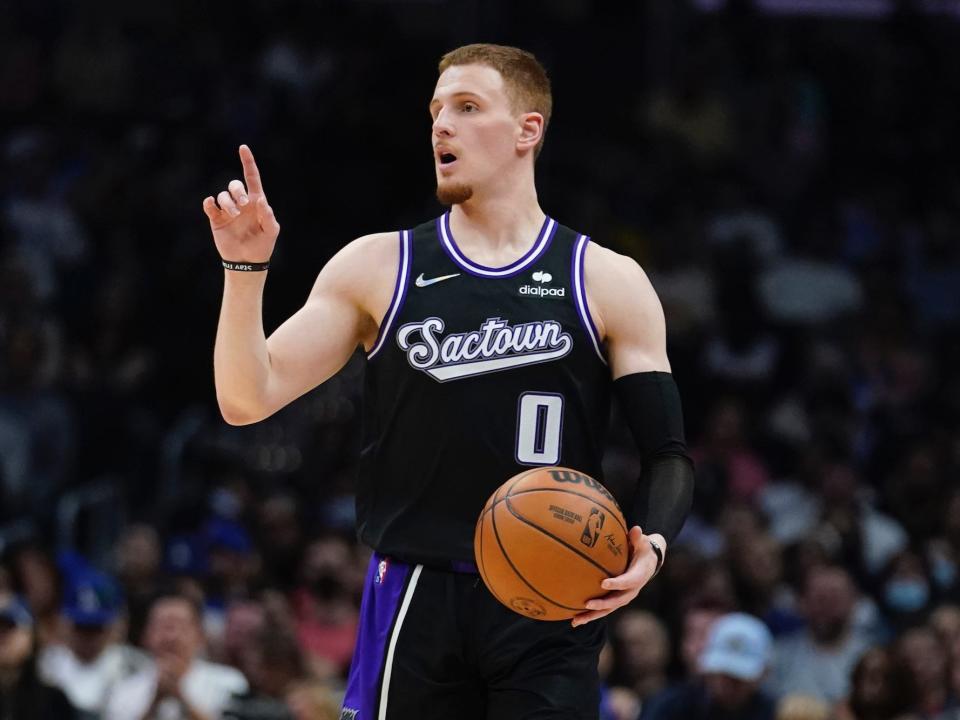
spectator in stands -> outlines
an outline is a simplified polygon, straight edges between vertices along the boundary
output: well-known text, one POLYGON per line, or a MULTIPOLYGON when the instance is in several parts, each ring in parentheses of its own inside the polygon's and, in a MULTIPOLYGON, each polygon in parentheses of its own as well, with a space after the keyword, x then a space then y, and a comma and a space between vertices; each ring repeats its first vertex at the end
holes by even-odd
POLYGON ((118 588, 111 579, 93 571, 87 571, 84 575, 69 581, 65 589, 63 610, 64 630, 64 642, 48 646, 40 653, 39 666, 40 672, 45 681, 60 688, 77 709, 95 717, 100 717, 115 686, 126 677, 143 668, 147 660, 138 650, 117 643, 118 623, 121 606, 118 588))
POLYGON ((224 712, 223 720, 293 720, 293 714, 287 701, 287 696, 297 683, 306 680, 306 667, 293 626, 287 619, 268 615, 259 629, 249 637, 241 652, 241 667, 250 683, 249 691, 233 697, 224 712))
POLYGON ((909 709, 915 704, 916 690, 912 674, 897 656, 885 647, 876 646, 869 649, 855 665, 851 678, 851 689, 849 697, 838 705, 836 712, 837 720, 907 720, 909 709))
POLYGON ((637 609, 625 608, 613 618, 612 636, 613 646, 617 658, 615 675, 612 679, 613 684, 630 688, 642 702, 664 689, 667 685, 667 669, 670 662, 670 645, 667 630, 662 621, 652 613, 637 609))
POLYGON ((773 640, 766 626, 757 618, 741 613, 731 613, 719 618, 711 628, 706 647, 699 659, 699 666, 702 676, 666 690, 653 698, 643 707, 641 720, 687 720, 691 718, 723 718, 727 720, 773 720, 775 712, 775 701, 761 689, 761 684, 770 664, 773 640))
POLYGON ((13 553, 12 562, 14 585, 22 594, 34 618, 34 631, 36 635, 38 647, 42 649, 46 645, 59 640, 60 620, 60 577, 56 564, 46 550, 37 545, 29 544, 19 548, 13 553))
POLYGON ((144 644, 152 659, 148 667, 127 678, 115 687, 108 702, 104 720, 139 720, 155 716, 164 720, 217 720, 233 694, 246 692, 248 685, 242 674, 235 669, 207 662, 200 657, 203 644, 200 609, 196 602, 183 595, 163 593, 155 599, 149 612, 144 644))
POLYGON ((258 515, 258 538, 262 556, 265 576, 268 583, 285 591, 293 590, 297 583, 301 565, 304 540, 296 497, 288 494, 278 493, 269 497, 260 505, 258 515))
POLYGON ((683 616, 680 644, 680 653, 685 677, 694 677, 700 674, 699 661, 704 651, 713 624, 726 613, 722 606, 708 604, 706 605, 694 605, 687 609, 683 616))
POLYGON ((851 671, 872 640, 854 620, 854 611, 857 600, 857 590, 847 570, 837 566, 813 567, 807 574, 802 594, 800 609, 808 625, 803 631, 778 639, 776 643, 774 668, 769 687, 777 695, 800 693, 818 698, 829 703, 834 703, 847 696, 851 671))
POLYGON ((358 613, 352 591, 353 556, 349 544, 342 538, 332 535, 313 541, 307 548, 304 561, 302 586, 294 593, 293 604, 299 640, 306 653, 312 670, 320 677, 334 677, 344 674, 349 666, 356 634, 358 613))
POLYGON ((215 602, 224 609, 231 601, 250 597, 253 582, 260 569, 260 563, 249 535, 239 523, 218 518, 208 521, 205 531, 209 552, 209 575, 206 582, 208 607, 215 602))
POLYGON ((600 697, 599 720, 638 720, 641 708, 641 702, 635 691, 622 685, 616 684, 617 678, 612 675, 614 668, 614 649, 609 637, 601 651, 598 662, 598 672, 600 680, 600 697))
POLYGON ((36 670, 34 625, 32 616, 24 603, 8 592, 0 590, 0 718, 14 720, 72 720, 78 716, 64 694, 59 689, 45 683, 40 679, 36 670))
POLYGON ((908 540, 906 532, 895 520, 879 512, 864 498, 863 484, 851 462, 841 458, 829 458, 823 462, 817 474, 819 478, 820 521, 815 531, 817 535, 830 550, 832 557, 852 570, 856 579, 864 582, 880 573, 891 559, 906 547, 908 540))
POLYGON ((748 416, 742 404, 733 398, 724 398, 710 410, 704 442, 693 449, 692 454, 697 464, 698 498, 711 502, 715 511, 721 509, 726 498, 731 497, 741 500, 752 502, 768 483, 768 472, 763 461, 751 444, 747 426, 748 416))
POLYGON ((227 610, 231 603, 249 598, 252 591, 253 582, 260 568, 259 558, 255 553, 253 544, 245 529, 238 523, 220 518, 214 518, 207 522, 204 533, 207 550, 208 573, 204 580, 204 629, 208 642, 216 646, 223 644, 227 610))
POLYGON ((137 523, 127 526, 118 541, 116 548, 116 572, 122 587, 127 606, 129 623, 128 636, 132 642, 139 643, 142 636, 150 603, 160 588, 161 579, 160 566, 162 553, 159 535, 154 527, 146 524, 137 523))
POLYGON ((907 630, 897 639, 895 651, 906 667, 916 689, 915 701, 910 710, 922 719, 935 718, 958 707, 958 698, 951 693, 949 682, 949 656, 938 635, 933 629, 927 626, 919 626, 907 630))
MULTIPOLYGON (((950 659, 950 673, 949 688, 951 696, 954 700, 960 698, 960 636, 954 636, 951 643, 948 647, 950 659)), ((945 717, 941 720, 960 720, 960 707, 955 706, 951 711, 944 713, 945 717)))
POLYGON ((932 578, 940 596, 948 601, 960 603, 960 491, 953 491, 944 504, 943 519, 943 532, 929 543, 928 553, 932 578))
POLYGON ((782 553, 781 547, 773 537, 765 532, 760 532, 739 547, 730 558, 740 605, 743 609, 763 620, 775 637, 798 631, 804 622, 796 610, 796 599, 784 581, 782 553))
POLYGON ((960 649, 960 606, 949 604, 945 604, 938 607, 930 613, 929 625, 937 632, 944 647, 950 652, 955 648, 960 649))
POLYGON ((209 655, 214 661, 242 669, 242 659, 244 650, 249 644, 253 636, 260 631, 266 620, 266 614, 263 604, 256 600, 244 600, 231 603, 227 608, 225 619, 223 635, 219 644, 214 644, 207 638, 209 655))
POLYGON ((880 579, 880 604, 890 628, 897 633, 905 629, 921 624, 929 615, 935 603, 935 587, 930 580, 925 561, 918 553, 907 550, 899 553, 892 559, 880 579))

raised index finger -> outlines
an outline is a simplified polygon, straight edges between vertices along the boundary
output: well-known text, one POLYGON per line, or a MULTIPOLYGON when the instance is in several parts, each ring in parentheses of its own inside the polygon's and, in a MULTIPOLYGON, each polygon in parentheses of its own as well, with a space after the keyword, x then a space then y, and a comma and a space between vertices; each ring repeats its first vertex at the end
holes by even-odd
POLYGON ((239 147, 239 152, 244 172, 248 192, 264 193, 258 169, 251 150, 247 145, 244 144, 239 147))

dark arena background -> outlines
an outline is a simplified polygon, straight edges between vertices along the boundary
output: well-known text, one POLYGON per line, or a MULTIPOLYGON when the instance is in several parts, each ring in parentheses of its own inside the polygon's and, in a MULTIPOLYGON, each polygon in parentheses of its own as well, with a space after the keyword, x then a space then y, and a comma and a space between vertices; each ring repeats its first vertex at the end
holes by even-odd
MULTIPOLYGON (((551 74, 555 105, 536 179, 544 211, 641 263, 661 298, 697 476, 695 506, 660 575, 613 617, 601 663, 603 720, 711 717, 947 720, 960 717, 960 6, 955 0, 344 1, 92 2, 0 1, 0 717, 124 719, 123 683, 144 667, 171 663, 144 645, 152 597, 171 583, 199 603, 203 630, 174 617, 165 629, 170 652, 205 658, 210 719, 339 718, 368 550, 356 544, 353 528, 362 358, 359 354, 335 378, 264 422, 231 428, 218 413, 211 361, 224 275, 200 202, 242 175, 236 147, 250 144, 281 227, 264 296, 267 334, 302 305, 320 268, 344 243, 367 233, 405 228, 437 214, 428 107, 442 53, 471 41, 511 44, 533 51, 551 74), (727 620, 729 645, 717 648, 712 628, 727 620), (42 689, 24 700, 18 688, 28 677, 42 689)), ((635 477, 638 459, 620 418, 612 417, 606 475, 635 477)))

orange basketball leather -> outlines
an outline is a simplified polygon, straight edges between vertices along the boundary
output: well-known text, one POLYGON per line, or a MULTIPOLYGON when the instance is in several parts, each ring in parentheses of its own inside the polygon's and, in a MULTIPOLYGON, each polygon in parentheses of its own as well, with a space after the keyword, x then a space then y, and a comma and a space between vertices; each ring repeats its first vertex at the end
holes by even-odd
POLYGON ((474 542, 476 561, 485 585, 500 602, 518 613, 540 620, 563 620, 583 611, 586 600, 606 593, 599 585, 605 578, 621 574, 626 569, 629 553, 625 520, 614 498, 597 480, 575 470, 556 467, 547 467, 523 472, 504 483, 488 500, 477 523, 474 542))

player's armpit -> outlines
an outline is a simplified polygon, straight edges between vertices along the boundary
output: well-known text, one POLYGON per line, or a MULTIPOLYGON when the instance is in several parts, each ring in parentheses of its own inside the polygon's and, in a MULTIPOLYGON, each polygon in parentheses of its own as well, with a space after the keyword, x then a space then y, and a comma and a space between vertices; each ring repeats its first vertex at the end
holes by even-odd
POLYGON ((588 304, 604 343, 612 374, 615 379, 631 373, 654 371, 670 372, 670 367, 666 351, 666 332, 663 311, 657 295, 642 268, 632 259, 590 242, 587 247, 584 263, 584 283, 588 298, 588 304))

